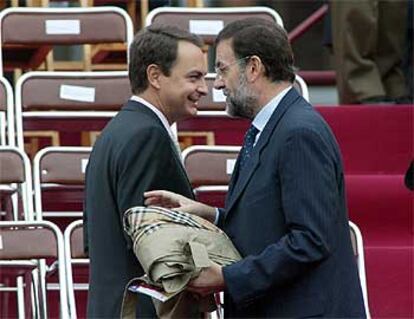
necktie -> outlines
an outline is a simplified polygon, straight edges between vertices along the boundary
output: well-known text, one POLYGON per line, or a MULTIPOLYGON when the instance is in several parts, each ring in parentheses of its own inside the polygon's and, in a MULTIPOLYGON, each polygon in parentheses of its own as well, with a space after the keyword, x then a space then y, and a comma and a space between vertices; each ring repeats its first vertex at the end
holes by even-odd
POLYGON ((246 133, 244 140, 244 143, 240 153, 240 162, 239 166, 241 170, 245 164, 250 157, 252 152, 255 139, 256 135, 260 131, 253 125, 252 124, 246 133))

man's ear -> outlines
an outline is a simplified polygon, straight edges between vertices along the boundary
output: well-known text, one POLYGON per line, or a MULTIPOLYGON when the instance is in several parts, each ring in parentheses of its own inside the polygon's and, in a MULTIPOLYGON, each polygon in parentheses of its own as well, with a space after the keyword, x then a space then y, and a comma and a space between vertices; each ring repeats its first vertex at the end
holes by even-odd
POLYGON ((253 82, 263 73, 264 73, 264 66, 259 56, 253 55, 253 57, 252 55, 247 63, 246 69, 248 70, 248 79, 253 82))
POLYGON ((149 85, 150 85, 157 89, 160 89, 161 86, 160 81, 162 74, 162 72, 158 65, 154 64, 150 64, 147 68, 146 73, 147 71, 147 77, 149 85))

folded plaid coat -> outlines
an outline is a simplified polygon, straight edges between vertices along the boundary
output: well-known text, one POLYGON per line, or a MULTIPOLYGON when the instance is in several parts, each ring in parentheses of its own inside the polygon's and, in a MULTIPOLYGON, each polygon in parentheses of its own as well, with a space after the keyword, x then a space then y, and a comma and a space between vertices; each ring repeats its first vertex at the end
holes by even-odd
MULTIPOLYGON (((167 293, 180 293, 173 298, 163 303, 153 299, 157 311, 157 315, 161 318, 200 318, 200 313, 214 310, 214 301, 213 296, 202 302, 195 300, 191 294, 185 291, 186 286, 191 279, 196 277, 203 268, 211 265, 211 261, 223 266, 228 265, 241 259, 240 255, 225 233, 213 224, 197 216, 182 212, 166 209, 159 207, 152 206, 148 207, 134 207, 127 210, 124 215, 124 230, 132 239, 134 252, 146 273, 148 282, 152 285, 162 288, 167 293)), ((122 313, 122 317, 135 317, 135 303, 133 298, 134 294, 129 292, 126 287, 122 313)))

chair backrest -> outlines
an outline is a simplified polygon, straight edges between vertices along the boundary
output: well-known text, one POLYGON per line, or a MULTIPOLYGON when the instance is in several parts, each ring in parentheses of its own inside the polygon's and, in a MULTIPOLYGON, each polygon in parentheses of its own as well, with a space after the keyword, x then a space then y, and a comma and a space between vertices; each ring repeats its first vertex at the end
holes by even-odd
POLYGON ((245 18, 252 17, 262 18, 268 20, 273 21, 283 27, 283 22, 279 14, 271 8, 265 7, 243 7, 221 8, 183 8, 161 7, 150 12, 147 16, 146 21, 146 25, 157 24, 155 23, 176 25, 176 26, 196 34, 203 38, 204 42, 209 45, 213 44, 216 36, 227 24, 233 21, 245 18))
POLYGON ((48 131, 52 139, 47 145, 53 144, 76 145, 93 144, 94 136, 100 131, 110 118, 112 118, 131 95, 129 81, 127 72, 28 72, 19 79, 16 85, 16 123, 18 144, 22 149, 24 145, 24 134, 29 139, 37 138, 48 131), (53 142, 53 136, 58 136, 58 142, 53 142), (72 140, 77 138, 78 142, 72 140), (69 137, 71 140, 65 141, 69 137))
POLYGON ((0 13, 0 27, 2 31, 0 37, 0 44, 3 50, 0 51, 0 76, 7 67, 6 62, 10 62, 10 68, 18 67, 25 69, 35 69, 41 64, 53 45, 93 44, 100 43, 125 43, 127 47, 133 39, 133 26, 130 18, 125 11, 119 8, 106 6, 107 7, 75 8, 7 8, 0 13), (35 55, 26 56, 34 51, 35 55), (23 54, 18 61, 19 53, 23 54))
POLYGON ((15 146, 14 117, 14 100, 13 91, 11 86, 8 81, 4 77, 0 76, 0 145, 8 145, 15 146))
POLYGON ((360 230, 356 224, 350 221, 349 223, 351 240, 352 245, 357 264, 358 272, 361 285, 364 302, 365 309, 367 317, 368 318, 372 317, 370 315, 368 299, 368 295, 366 278, 364 250, 363 241, 362 235, 360 230))
MULTIPOLYGON (((64 265, 64 256, 63 235, 57 226, 50 222, 44 221, 33 221, 29 222, 23 221, 9 221, 11 222, 0 221, 0 241, 1 245, 0 254, 0 268, 3 266, 20 268, 21 266, 23 270, 30 272, 35 268, 39 267, 39 263, 32 263, 28 269, 28 264, 22 263, 22 261, 32 261, 36 259, 51 258, 57 261, 60 265, 64 265)), ((64 267, 58 267, 59 292, 60 302, 60 308, 61 318, 69 318, 67 298, 66 275, 64 267)))
POLYGON ((185 149, 182 154, 185 167, 191 183, 193 187, 204 186, 227 186, 230 180, 237 157, 241 147, 235 146, 196 146, 191 146, 185 149))
POLYGON ((195 145, 187 148, 182 152, 184 165, 188 175, 197 199, 212 205, 221 207, 224 203, 224 199, 228 189, 228 186, 240 148, 239 146, 205 146, 195 145))
POLYGON ((28 221, 33 220, 32 176, 31 165, 28 156, 18 148, 10 146, 0 146, 0 197, 9 198, 11 203, 13 219, 16 220, 20 219, 22 214, 24 219, 28 221), (20 207, 22 207, 22 213, 20 213, 20 207))
POLYGON ((74 293, 74 281, 72 267, 74 264, 81 265, 88 265, 89 261, 88 257, 85 253, 83 247, 83 220, 77 220, 69 224, 64 233, 65 257, 65 269, 67 277, 67 290, 69 309, 72 319, 76 319, 77 315, 75 294, 74 293))
POLYGON ((91 150, 89 147, 46 147, 35 155, 33 167, 34 173, 34 192, 36 219, 41 221, 43 218, 58 217, 81 217, 82 213, 83 191, 86 168, 91 150), (47 201, 48 207, 44 206, 46 191, 50 192, 47 201), (69 209, 75 207, 75 212, 69 209), (53 209, 57 211, 50 211, 53 209))

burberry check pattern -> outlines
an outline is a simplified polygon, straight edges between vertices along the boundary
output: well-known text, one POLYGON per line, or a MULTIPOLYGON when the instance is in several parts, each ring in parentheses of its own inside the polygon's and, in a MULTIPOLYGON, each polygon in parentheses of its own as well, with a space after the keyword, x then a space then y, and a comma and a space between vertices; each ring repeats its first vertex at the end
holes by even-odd
POLYGON ((222 231, 208 222, 200 217, 183 212, 157 207, 135 207, 126 211, 124 215, 124 229, 129 235, 137 241, 144 235, 148 235, 161 228, 169 225, 174 224, 221 233, 222 231))
POLYGON ((251 152, 252 152, 255 139, 256 135, 260 131, 253 125, 252 124, 246 133, 244 140, 244 143, 242 149, 240 153, 240 162, 239 166, 241 170, 243 168, 245 164, 251 156, 251 152))

